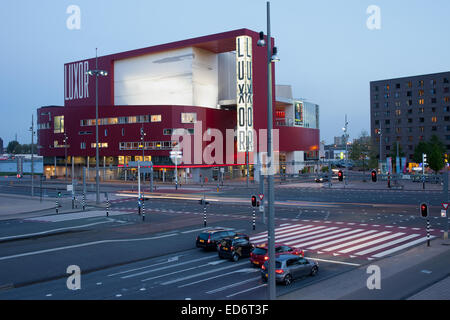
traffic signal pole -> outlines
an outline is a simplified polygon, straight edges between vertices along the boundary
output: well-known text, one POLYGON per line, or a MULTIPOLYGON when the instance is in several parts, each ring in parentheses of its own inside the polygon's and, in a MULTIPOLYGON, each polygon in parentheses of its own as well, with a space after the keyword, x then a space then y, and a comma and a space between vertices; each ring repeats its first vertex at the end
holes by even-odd
MULTIPOLYGON (((448 203, 448 192, 449 180, 447 168, 445 168, 445 172, 443 174, 443 203, 448 203)), ((444 228, 444 240, 447 240, 448 238, 449 224, 448 212, 446 212, 446 216, 444 217, 445 221, 444 228)))

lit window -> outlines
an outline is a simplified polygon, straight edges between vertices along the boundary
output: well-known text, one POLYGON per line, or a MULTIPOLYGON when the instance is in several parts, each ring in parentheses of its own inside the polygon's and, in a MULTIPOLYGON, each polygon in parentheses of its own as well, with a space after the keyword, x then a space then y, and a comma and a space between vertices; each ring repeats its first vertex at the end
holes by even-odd
POLYGON ((64 133, 64 116, 55 116, 54 119, 54 133, 64 133))
MULTIPOLYGON (((99 148, 108 148, 108 143, 100 143, 98 144, 99 148)), ((91 148, 96 148, 96 143, 91 143, 91 148)))
POLYGON ((419 99, 419 105, 424 105, 424 99, 419 99))
POLYGON ((181 123, 195 123, 197 120, 197 114, 195 113, 182 113, 181 116, 181 123))
POLYGON ((81 142, 80 147, 80 149, 86 149, 86 143, 85 142, 81 142))
POLYGON ((432 122, 435 123, 437 122, 437 117, 432 117, 432 122))
POLYGON ((151 118, 151 122, 161 122, 162 120, 162 116, 160 115, 152 115, 151 118))

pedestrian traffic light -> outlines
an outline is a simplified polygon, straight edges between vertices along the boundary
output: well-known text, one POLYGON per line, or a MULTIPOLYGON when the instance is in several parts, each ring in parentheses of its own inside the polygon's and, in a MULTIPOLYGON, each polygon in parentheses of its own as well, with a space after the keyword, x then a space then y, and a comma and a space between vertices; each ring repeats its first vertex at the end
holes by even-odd
POLYGON ((343 181, 343 172, 340 170, 339 169, 338 175, 338 179, 339 181, 343 181))
POLYGON ((209 202, 203 199, 201 199, 200 201, 199 199, 199 204, 204 205, 209 205, 209 202))
POLYGON ((421 203, 420 205, 420 209, 421 217, 423 218, 427 218, 428 216, 428 205, 425 203, 421 203))
POLYGON ((58 197, 61 197, 61 192, 58 192, 58 197))
POLYGON ((373 182, 377 182, 377 174, 375 170, 373 170, 371 174, 371 177, 373 182))
POLYGON ((252 206, 255 207, 257 206, 257 197, 254 195, 253 194, 251 198, 252 206))

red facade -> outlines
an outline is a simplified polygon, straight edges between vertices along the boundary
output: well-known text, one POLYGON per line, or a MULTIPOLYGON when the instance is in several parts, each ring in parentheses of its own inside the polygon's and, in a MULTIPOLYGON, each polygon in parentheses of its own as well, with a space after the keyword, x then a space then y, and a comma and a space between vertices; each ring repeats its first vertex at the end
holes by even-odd
MULTIPOLYGON (((197 112, 197 121, 202 121, 204 130, 214 128, 221 130, 225 137, 225 129, 236 129, 236 111, 190 106, 166 105, 136 106, 114 106, 114 62, 122 59, 170 50, 188 47, 200 48, 215 53, 229 52, 235 50, 237 36, 247 35, 253 38, 253 93, 254 127, 256 131, 267 128, 267 48, 256 46, 260 34, 246 29, 232 31, 115 54, 98 57, 98 69, 109 71, 107 77, 99 77, 98 82, 99 118, 124 117, 156 114, 161 116, 161 122, 156 122, 125 124, 99 124, 99 143, 107 143, 108 147, 100 148, 100 156, 114 157, 123 156, 142 156, 142 151, 120 150, 120 142, 140 141, 140 131, 143 126, 148 141, 170 141, 170 135, 164 134, 164 129, 179 128, 193 129, 193 124, 181 124, 181 112, 197 112)), ((68 141, 67 152, 69 156, 82 157, 95 157, 95 151, 95 125, 82 125, 82 120, 95 119, 95 77, 88 78, 85 72, 96 67, 96 59, 91 59, 70 63, 64 65, 65 86, 64 91, 65 107, 43 107, 38 109, 38 122, 41 128, 38 132, 39 154, 46 157, 64 157, 66 149, 61 147, 64 143, 64 133, 54 133, 54 117, 64 115, 64 126, 68 141), (86 147, 81 149, 84 142, 86 147)), ((319 130, 298 127, 274 126, 274 129, 279 129, 279 148, 281 152, 318 150, 319 142, 319 130)), ((145 155, 158 156, 168 156, 170 150, 147 150, 145 155)), ((273 63, 273 110, 275 120, 275 67, 273 63)), ((204 147, 209 143, 202 143, 204 147)))

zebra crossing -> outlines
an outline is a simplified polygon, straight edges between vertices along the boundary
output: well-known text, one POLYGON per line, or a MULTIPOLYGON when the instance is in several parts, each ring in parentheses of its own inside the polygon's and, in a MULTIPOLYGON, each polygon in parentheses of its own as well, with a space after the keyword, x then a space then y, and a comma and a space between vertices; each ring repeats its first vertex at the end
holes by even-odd
MULTIPOLYGON (((427 241, 426 233, 425 229, 399 227, 348 223, 320 224, 308 221, 304 223, 292 224, 288 223, 284 224, 275 229, 275 242, 299 248, 309 253, 324 254, 336 256, 344 256, 352 258, 362 258, 370 260, 377 258, 381 258, 427 241)), ((251 242, 256 245, 266 243, 267 241, 267 232, 262 232, 250 237, 251 242)), ((436 238, 436 232, 434 229, 434 235, 430 239, 436 238)))

